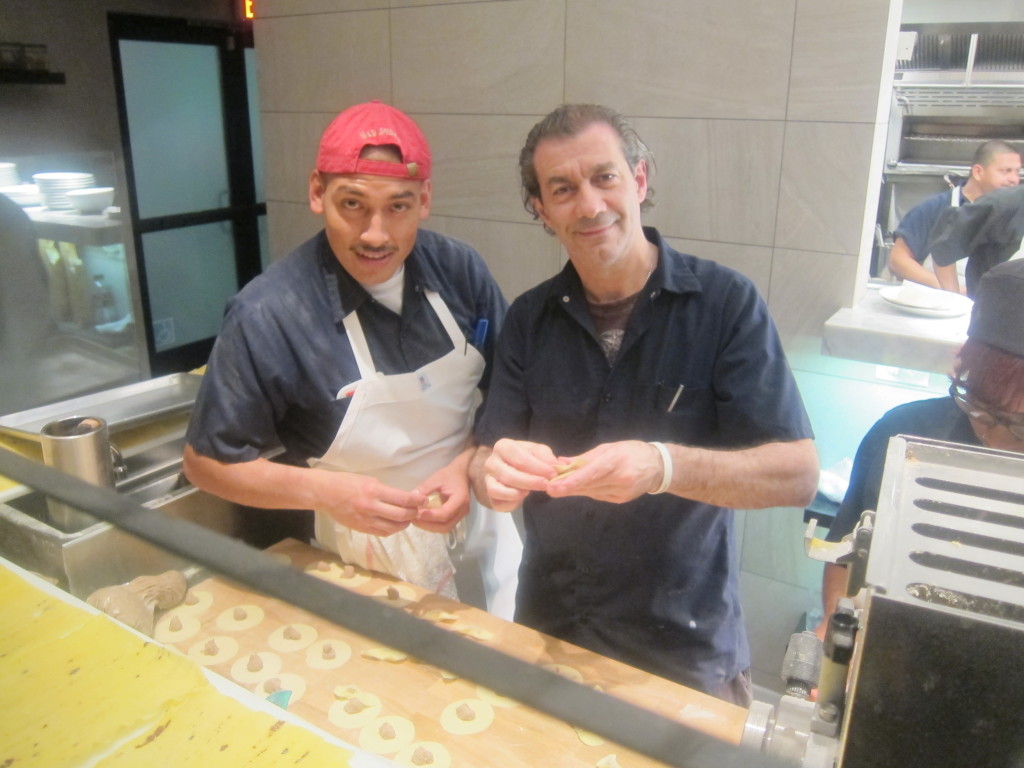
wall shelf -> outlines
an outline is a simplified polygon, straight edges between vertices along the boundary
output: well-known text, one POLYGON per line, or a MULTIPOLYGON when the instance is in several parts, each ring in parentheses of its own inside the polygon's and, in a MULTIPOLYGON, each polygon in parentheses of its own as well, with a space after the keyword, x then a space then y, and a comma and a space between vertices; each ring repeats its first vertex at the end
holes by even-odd
POLYGON ((66 80, 65 74, 61 72, 54 72, 35 70, 0 70, 0 83, 39 84, 65 84, 66 80))

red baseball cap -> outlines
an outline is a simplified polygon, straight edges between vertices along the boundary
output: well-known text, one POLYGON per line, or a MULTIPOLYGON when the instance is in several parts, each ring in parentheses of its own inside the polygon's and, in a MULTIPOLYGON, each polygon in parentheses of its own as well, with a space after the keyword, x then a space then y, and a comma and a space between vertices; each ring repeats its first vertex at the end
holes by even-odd
POLYGON ((427 140, 415 122, 406 114, 377 100, 355 105, 341 112, 328 126, 321 138, 316 163, 317 170, 328 173, 379 175, 414 180, 427 180, 431 175, 431 154, 427 140), (360 152, 367 146, 394 145, 399 149, 403 162, 399 163, 360 158, 360 152))

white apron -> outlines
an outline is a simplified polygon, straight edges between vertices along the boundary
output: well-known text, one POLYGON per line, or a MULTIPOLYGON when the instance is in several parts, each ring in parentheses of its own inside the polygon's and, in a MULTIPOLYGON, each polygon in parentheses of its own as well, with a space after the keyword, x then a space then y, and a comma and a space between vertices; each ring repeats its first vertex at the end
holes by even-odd
MULTIPOLYGON (((950 191, 950 208, 959 208, 963 201, 961 185, 956 185, 950 191)), ((954 262, 956 268, 959 281, 961 286, 965 285, 966 275, 967 258, 962 258, 954 262)), ((935 265, 930 253, 921 264, 930 271, 934 270, 935 265)))
MULTIPOLYGON (((343 388, 337 395, 339 399, 355 389, 345 416, 332 445, 322 457, 310 460, 310 466, 371 476, 392 487, 409 491, 452 461, 469 443, 475 411, 481 400, 478 384, 486 364, 482 356, 465 338, 446 304, 435 291, 424 292, 455 346, 451 352, 411 373, 385 375, 376 371, 356 312, 349 313, 343 321, 359 370, 360 380, 343 388)), ((448 553, 447 536, 428 532, 412 525, 392 536, 380 537, 357 532, 335 522, 328 514, 316 513, 316 538, 321 545, 338 553, 344 561, 389 574, 446 596, 455 597, 454 569, 448 553)))

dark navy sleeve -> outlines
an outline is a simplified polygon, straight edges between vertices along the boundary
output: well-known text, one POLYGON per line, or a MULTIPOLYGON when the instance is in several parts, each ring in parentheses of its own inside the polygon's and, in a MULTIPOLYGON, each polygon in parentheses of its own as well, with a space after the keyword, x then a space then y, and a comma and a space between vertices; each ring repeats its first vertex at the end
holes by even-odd
POLYGON ((524 368, 522 361, 527 349, 524 339, 526 335, 525 322, 528 315, 524 298, 514 301, 494 342, 493 373, 485 402, 479 412, 475 429, 476 440, 481 445, 491 446, 502 437, 525 439, 529 433, 529 402, 524 392, 525 384, 524 368))
POLYGON ((895 433, 890 425, 892 419, 891 412, 875 423, 862 439, 855 456, 849 486, 835 518, 830 527, 826 537, 827 541, 838 541, 854 530, 864 510, 873 510, 877 508, 883 469, 889 440, 895 433))
POLYGON ((713 384, 720 427, 723 431, 723 447, 743 448, 774 441, 789 441, 813 437, 813 432, 794 378, 785 355, 777 330, 766 305, 751 281, 736 274, 725 303, 723 325, 723 334, 714 367, 713 384))
POLYGON ((246 322, 244 311, 229 311, 211 354, 191 417, 187 436, 188 442, 198 454, 229 463, 252 461, 278 443, 274 414, 274 389, 264 378, 266 337, 253 339, 250 332, 254 324, 246 322))
POLYGON ((929 242, 930 234, 943 211, 950 208, 950 192, 942 192, 925 200, 908 212, 894 232, 894 236, 904 240, 917 262, 922 263, 929 254, 929 242))

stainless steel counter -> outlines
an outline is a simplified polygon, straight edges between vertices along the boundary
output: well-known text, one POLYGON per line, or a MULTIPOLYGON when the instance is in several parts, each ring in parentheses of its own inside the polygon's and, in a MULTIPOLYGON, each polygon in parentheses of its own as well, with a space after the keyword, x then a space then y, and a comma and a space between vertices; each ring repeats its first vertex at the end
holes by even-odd
POLYGON ((822 351, 828 355, 866 362, 943 374, 951 372, 956 355, 966 338, 970 317, 969 313, 950 318, 925 317, 912 314, 884 300, 878 293, 884 285, 873 283, 855 306, 838 310, 824 325, 822 351))

